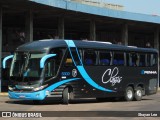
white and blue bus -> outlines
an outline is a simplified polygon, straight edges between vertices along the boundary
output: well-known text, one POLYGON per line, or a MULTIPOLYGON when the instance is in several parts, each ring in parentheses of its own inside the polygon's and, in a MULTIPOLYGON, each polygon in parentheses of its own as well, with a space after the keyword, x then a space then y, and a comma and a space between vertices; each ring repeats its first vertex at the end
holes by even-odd
POLYGON ((10 70, 9 91, 9 98, 13 99, 26 100, 32 100, 36 103, 41 101, 50 98, 57 100, 62 100, 64 104, 68 104, 71 99, 78 98, 97 98, 98 101, 105 98, 107 99, 115 97, 123 97, 126 101, 130 101, 135 100, 140 101, 144 95, 156 94, 158 87, 159 76, 158 59, 158 52, 156 49, 148 48, 141 48, 118 45, 112 44, 107 42, 85 41, 61 40, 46 39, 25 44, 17 48, 14 55, 8 56, 3 62, 4 69, 6 61, 12 58, 12 62, 10 70))

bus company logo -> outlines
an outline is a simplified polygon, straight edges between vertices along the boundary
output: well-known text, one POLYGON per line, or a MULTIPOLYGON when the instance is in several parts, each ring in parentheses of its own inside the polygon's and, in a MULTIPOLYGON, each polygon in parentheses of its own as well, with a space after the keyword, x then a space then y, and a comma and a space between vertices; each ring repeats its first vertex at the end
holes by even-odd
POLYGON ((2 117, 6 117, 4 118, 8 117, 12 117, 11 114, 11 112, 2 112, 2 117))
POLYGON ((157 74, 157 71, 148 71, 142 70, 141 72, 142 76, 144 74, 157 74))
POLYGON ((61 75, 64 76, 68 76, 72 73, 68 72, 62 72, 61 75))
POLYGON ((112 69, 107 69, 102 76, 102 82, 105 84, 110 83, 108 82, 112 83, 112 87, 113 86, 117 83, 120 83, 122 81, 122 77, 118 76, 119 72, 119 70, 116 66, 115 69, 114 67, 112 71, 112 69))
POLYGON ((75 77, 77 76, 77 71, 78 70, 74 69, 72 71, 72 76, 75 77))

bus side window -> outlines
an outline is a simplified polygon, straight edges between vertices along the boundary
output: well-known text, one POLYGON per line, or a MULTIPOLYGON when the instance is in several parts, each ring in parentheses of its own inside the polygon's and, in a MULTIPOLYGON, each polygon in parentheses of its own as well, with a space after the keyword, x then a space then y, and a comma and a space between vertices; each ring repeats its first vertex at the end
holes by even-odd
POLYGON ((56 65, 60 65, 62 59, 64 54, 65 50, 64 48, 53 48, 50 52, 50 54, 56 54, 56 56, 54 58, 56 59, 55 63, 56 61, 56 65))
POLYGON ((114 57, 113 61, 113 65, 117 65, 122 66, 124 65, 124 53, 122 52, 114 52, 114 56, 113 59, 114 57))
MULTIPOLYGON (((49 80, 50 78, 56 76, 58 70, 60 66, 61 61, 62 61, 65 50, 65 48, 54 48, 52 49, 51 49, 49 53, 51 54, 55 54, 57 55, 53 57, 48 59, 47 60, 45 64, 45 73, 44 71, 45 75, 44 73, 45 79, 45 81, 49 80)), ((35 76, 35 73, 31 73, 34 74, 35 76)))
POLYGON ((97 56, 95 51, 93 50, 84 50, 84 62, 83 60, 84 64, 85 65, 89 66, 96 65, 96 60, 97 56))
POLYGON ((126 66, 130 66, 131 61, 130 60, 129 53, 126 53, 126 66))
POLYGON ((101 51, 99 53, 99 64, 102 65, 110 65, 111 61, 111 52, 101 51))
POLYGON ((130 66, 139 66, 139 55, 135 53, 132 53, 130 54, 131 62, 130 66))
POLYGON ((157 55, 155 54, 151 54, 151 66, 153 66, 157 64, 158 63, 157 59, 157 55))
POLYGON ((70 53, 68 52, 65 62, 65 66, 73 66, 73 63, 70 53))
POLYGON ((139 66, 144 67, 146 66, 145 62, 146 64, 145 59, 145 54, 140 54, 139 57, 140 57, 139 66))
POLYGON ((147 54, 146 58, 147 66, 152 66, 151 63, 151 54, 147 54))
MULTIPOLYGON (((55 76, 57 71, 56 72, 55 61, 54 59, 50 59, 50 61, 49 59, 45 65, 45 80, 46 80, 51 77, 55 76)), ((34 72, 34 74, 35 74, 35 73, 34 72)))

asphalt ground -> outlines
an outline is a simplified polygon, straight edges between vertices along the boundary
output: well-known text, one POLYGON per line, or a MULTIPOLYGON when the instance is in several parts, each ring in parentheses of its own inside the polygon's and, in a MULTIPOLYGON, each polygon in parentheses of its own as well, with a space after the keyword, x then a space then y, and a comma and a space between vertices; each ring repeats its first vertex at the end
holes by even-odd
MULTIPOLYGON (((91 120, 89 119, 103 120, 107 119, 108 120, 126 120, 130 119, 137 120, 160 120, 160 117, 142 117, 144 116, 138 117, 139 116, 131 117, 121 117, 112 117, 114 116, 108 117, 85 117, 84 118, 83 113, 81 113, 82 117, 64 117, 67 113, 63 112, 66 111, 79 111, 86 112, 85 115, 88 113, 89 114, 91 114, 91 116, 95 116, 91 113, 87 111, 95 111, 92 113, 95 114, 94 112, 97 112, 98 114, 106 111, 113 112, 117 111, 117 113, 119 112, 126 111, 138 111, 142 112, 149 111, 149 112, 153 111, 153 113, 156 111, 160 112, 160 91, 157 92, 159 93, 152 95, 143 97, 142 101, 135 101, 127 102, 121 99, 112 100, 108 100, 101 102, 97 102, 96 99, 76 99, 72 101, 71 102, 69 105, 63 105, 61 101, 46 101, 39 105, 35 105, 32 101, 28 101, 12 100, 7 97, 9 96, 4 95, 0 95, 0 111, 25 111, 30 112, 30 111, 34 112, 49 111, 53 111, 53 112, 49 112, 51 115, 54 114, 54 111, 60 111, 63 114, 58 117, 47 117, 38 118, 36 119, 45 120, 53 120, 53 119, 57 120, 61 119, 68 120, 75 119, 79 120, 82 119, 91 120)), ((17 120, 18 119, 23 119, 21 118, 0 118, 0 120, 4 119, 8 120, 9 119, 13 119, 17 120)), ((25 119, 31 119, 33 120, 37 118, 22 118, 25 119)), ((78 113, 70 112, 73 113, 73 116, 78 113)), ((127 112, 125 113, 128 114, 127 112)))

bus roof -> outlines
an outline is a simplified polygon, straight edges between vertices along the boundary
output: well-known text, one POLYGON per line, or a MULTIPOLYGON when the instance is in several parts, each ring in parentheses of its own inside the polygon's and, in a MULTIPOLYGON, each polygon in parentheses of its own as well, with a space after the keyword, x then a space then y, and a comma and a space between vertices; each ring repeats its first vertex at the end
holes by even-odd
MULTIPOLYGON (((131 47, 122 45, 112 44, 108 42, 91 41, 85 41, 77 40, 73 40, 75 45, 76 45, 77 48, 86 48, 101 49, 105 49, 123 51, 127 51, 144 52, 158 52, 158 50, 151 48, 147 48, 131 47)), ((15 50, 18 51, 45 51, 43 52, 50 50, 51 48, 60 47, 67 47, 67 45, 65 41, 61 39, 44 39, 46 40, 41 40, 28 43, 25 44, 20 46, 15 50)))
POLYGON ((67 47, 67 46, 64 40, 57 39, 59 40, 53 39, 46 39, 44 40, 40 40, 27 43, 20 46, 15 50, 18 51, 44 51, 45 52, 52 48, 59 47, 67 47))

